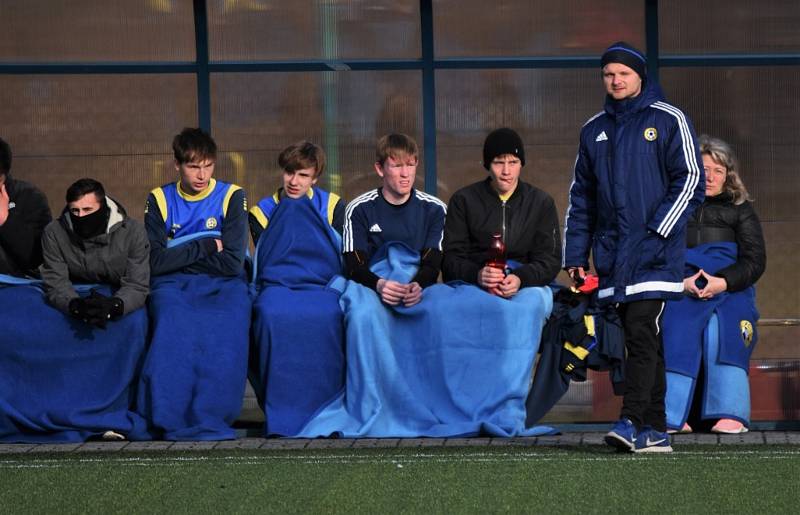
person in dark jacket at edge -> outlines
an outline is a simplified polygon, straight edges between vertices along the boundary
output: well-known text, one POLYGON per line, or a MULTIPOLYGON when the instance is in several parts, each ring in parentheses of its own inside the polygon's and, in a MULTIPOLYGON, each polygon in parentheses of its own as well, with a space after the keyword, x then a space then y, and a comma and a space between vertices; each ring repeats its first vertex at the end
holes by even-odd
POLYGON ((665 361, 667 372, 667 394, 666 401, 667 425, 671 432, 693 432, 687 418, 704 429, 710 427, 712 432, 734 434, 747 432, 750 419, 749 360, 757 341, 756 325, 759 316, 756 308, 754 285, 766 268, 766 250, 760 222, 751 202, 749 194, 738 174, 738 162, 730 146, 722 140, 702 134, 699 143, 706 177, 705 200, 688 222, 687 233, 686 276, 684 280, 685 296, 679 301, 667 302, 664 320, 665 361))
POLYGON ((647 77, 645 56, 639 51, 623 41, 610 46, 601 57, 602 79, 607 93, 604 110, 590 118, 582 128, 565 223, 564 267, 577 284, 584 277, 589 265, 590 249, 599 280, 598 299, 601 304, 616 304, 624 327, 627 353, 625 372, 626 381, 620 418, 605 438, 606 443, 622 451, 645 452, 672 452, 670 439, 666 431, 665 403, 666 382, 661 324, 665 300, 680 298, 683 291, 683 269, 687 219, 702 200, 705 180, 692 123, 681 110, 666 102, 658 83, 647 77))
POLYGON ((511 128, 501 128, 493 131, 486 137, 483 149, 483 163, 490 177, 460 189, 451 197, 445 222, 443 272, 444 281, 460 280, 477 285, 502 297, 509 298, 525 287, 548 285, 560 271, 561 259, 561 247, 558 217, 554 201, 550 195, 530 184, 520 180, 521 171, 525 164, 524 146, 521 137, 511 128), (486 264, 490 244, 495 234, 500 234, 505 245, 507 265, 503 270, 486 264))
POLYGON ((39 189, 27 182, 15 179, 11 177, 12 152, 9 144, 0 137, 0 274, 16 277, 38 277, 38 268, 42 261, 41 236, 45 227, 52 219, 51 213, 46 196, 39 189))

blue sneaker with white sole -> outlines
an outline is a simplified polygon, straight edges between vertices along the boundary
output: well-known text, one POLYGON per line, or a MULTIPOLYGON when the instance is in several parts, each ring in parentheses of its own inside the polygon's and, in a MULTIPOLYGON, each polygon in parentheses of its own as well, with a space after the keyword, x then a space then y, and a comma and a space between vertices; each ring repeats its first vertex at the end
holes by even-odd
POLYGON ((630 419, 626 418, 621 418, 612 428, 610 432, 606 434, 604 440, 606 444, 622 451, 634 451, 636 444, 637 434, 636 427, 630 419))
POLYGON ((670 434, 658 431, 650 427, 644 427, 635 440, 635 447, 634 452, 639 453, 668 453, 673 451, 670 440, 670 434))

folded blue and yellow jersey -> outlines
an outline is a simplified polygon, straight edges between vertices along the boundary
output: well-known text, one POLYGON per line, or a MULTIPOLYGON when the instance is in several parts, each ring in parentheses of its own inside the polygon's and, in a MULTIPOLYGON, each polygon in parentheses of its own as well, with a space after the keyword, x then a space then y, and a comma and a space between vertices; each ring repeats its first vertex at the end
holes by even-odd
POLYGON ((156 201, 168 235, 169 239, 173 239, 198 233, 208 231, 220 230, 228 209, 231 198, 235 192, 241 188, 234 184, 216 180, 212 178, 207 189, 201 194, 193 197, 185 194, 180 188, 178 183, 171 183, 155 189, 151 192, 156 201))
MULTIPOLYGON (((333 226, 334 214, 335 208, 340 199, 339 195, 317 188, 312 187, 308 190, 307 195, 315 208, 330 225, 333 226)), ((255 218, 263 229, 267 227, 270 218, 273 212, 281 200, 282 188, 276 191, 273 195, 263 198, 250 210, 250 214, 255 218)))

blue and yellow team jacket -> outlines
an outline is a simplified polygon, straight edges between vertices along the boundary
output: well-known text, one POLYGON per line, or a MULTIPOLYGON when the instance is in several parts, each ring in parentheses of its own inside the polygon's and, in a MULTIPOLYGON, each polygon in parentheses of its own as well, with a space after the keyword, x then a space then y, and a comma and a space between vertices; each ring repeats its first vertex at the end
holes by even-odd
POLYGON ((227 213, 231 198, 236 191, 241 189, 238 185, 217 181, 212 178, 206 191, 195 197, 191 197, 183 193, 176 182, 151 190, 164 222, 170 240, 207 231, 221 231, 222 223, 227 213))
POLYGON ((207 189, 198 196, 187 196, 175 182, 152 190, 145 215, 146 224, 151 244, 151 275, 180 271, 218 275, 237 275, 241 270, 247 248, 246 198, 239 186, 211 178, 207 189), (194 241, 175 247, 176 240, 197 236, 207 232, 212 236, 223 240, 224 252, 210 252, 201 241, 194 241))

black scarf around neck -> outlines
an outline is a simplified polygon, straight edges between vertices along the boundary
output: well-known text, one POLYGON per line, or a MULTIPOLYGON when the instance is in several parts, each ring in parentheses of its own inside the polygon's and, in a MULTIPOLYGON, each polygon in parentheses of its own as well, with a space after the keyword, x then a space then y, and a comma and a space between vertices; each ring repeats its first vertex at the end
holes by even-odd
POLYGON ((105 201, 98 210, 93 213, 80 217, 75 216, 70 214, 71 219, 74 232, 82 239, 87 239, 95 237, 106 232, 108 222, 110 214, 110 209, 105 201))

